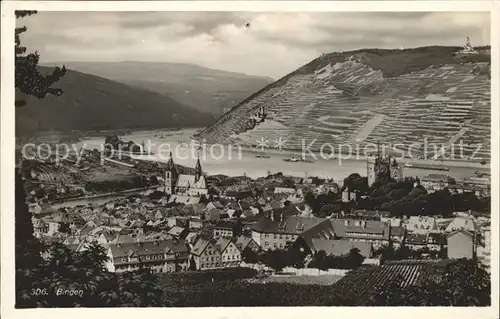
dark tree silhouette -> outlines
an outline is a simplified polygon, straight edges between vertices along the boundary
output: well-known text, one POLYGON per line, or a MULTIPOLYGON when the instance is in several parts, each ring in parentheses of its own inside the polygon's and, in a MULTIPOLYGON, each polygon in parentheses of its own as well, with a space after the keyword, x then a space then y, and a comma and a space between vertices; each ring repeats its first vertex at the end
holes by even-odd
POLYGON ((59 231, 59 232, 67 234, 70 234, 71 232, 70 226, 68 222, 63 222, 60 224, 59 231))
POLYGON ((375 306, 489 306, 491 303, 491 282, 490 275, 476 261, 462 259, 447 265, 444 275, 437 277, 431 276, 423 282, 413 286, 406 287, 402 287, 399 282, 393 281, 387 285, 383 285, 379 287, 372 293, 369 304, 375 306))
MULTIPOLYGON (((84 252, 73 252, 59 242, 47 247, 33 236, 32 217, 27 205, 23 179, 19 168, 15 167, 15 256, 16 278, 16 308, 49 307, 66 307, 139 306, 161 306, 162 290, 157 286, 158 282, 149 270, 119 275, 106 271, 107 252, 101 245, 91 243, 84 252), (65 294, 65 291, 82 291, 81 294, 65 294), (48 257, 42 257, 42 253, 48 253, 48 257)), ((38 53, 25 54, 27 48, 21 47, 19 35, 27 30, 25 26, 15 29, 15 89, 26 96, 34 96, 41 99, 50 94, 59 96, 63 92, 59 89, 51 88, 66 72, 65 68, 55 68, 51 75, 42 75, 37 68, 39 57, 38 53)), ((21 18, 37 13, 34 11, 16 11, 16 18, 21 18)), ((26 104, 24 100, 18 99, 15 106, 22 106, 26 104)))
MULTIPOLYGON (((26 47, 21 46, 20 38, 20 34, 25 33, 28 29, 24 26, 15 28, 15 88, 25 95, 34 96, 40 99, 45 97, 50 94, 58 96, 62 94, 62 89, 52 88, 50 87, 58 81, 66 73, 66 69, 63 65, 63 68, 55 67, 51 74, 45 75, 41 74, 37 68, 38 63, 40 58, 38 52, 26 54, 26 47)), ((36 11, 15 11, 16 19, 19 19, 31 15, 36 14, 36 11)), ((16 98, 15 105, 18 106, 22 106, 26 104, 25 100, 16 98)))
POLYGON ((250 247, 246 246, 242 253, 242 258, 244 262, 252 264, 255 263, 257 263, 259 258, 258 257, 257 253, 253 251, 250 247))

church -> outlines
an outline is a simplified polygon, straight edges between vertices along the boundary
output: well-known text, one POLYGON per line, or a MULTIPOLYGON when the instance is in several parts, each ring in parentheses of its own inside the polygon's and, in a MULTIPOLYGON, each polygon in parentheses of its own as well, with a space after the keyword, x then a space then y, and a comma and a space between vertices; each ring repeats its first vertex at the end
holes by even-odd
POLYGON ((201 160, 197 159, 194 175, 190 174, 179 174, 173 159, 172 153, 170 153, 170 157, 167 163, 167 166, 165 170, 165 194, 170 195, 179 195, 197 197, 208 194, 207 182, 205 176, 203 176, 200 161, 201 160))
POLYGON ((367 168, 368 186, 370 186, 376 181, 382 179, 391 179, 398 180, 403 178, 403 170, 402 166, 397 163, 395 157, 391 162, 391 157, 385 157, 380 154, 380 150, 378 150, 377 155, 367 158, 367 168))

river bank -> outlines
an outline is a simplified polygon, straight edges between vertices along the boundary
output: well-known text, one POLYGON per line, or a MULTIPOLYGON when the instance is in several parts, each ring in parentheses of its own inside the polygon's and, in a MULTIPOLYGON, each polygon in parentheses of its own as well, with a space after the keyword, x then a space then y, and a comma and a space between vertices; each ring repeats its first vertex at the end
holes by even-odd
POLYGON ((74 207, 82 205, 95 204, 99 205, 117 199, 123 198, 132 195, 138 194, 142 195, 146 195, 151 192, 156 190, 162 186, 160 185, 147 187, 131 189, 117 192, 111 192, 100 194, 92 195, 76 198, 58 200, 50 203, 51 208, 56 209, 67 207, 74 207))

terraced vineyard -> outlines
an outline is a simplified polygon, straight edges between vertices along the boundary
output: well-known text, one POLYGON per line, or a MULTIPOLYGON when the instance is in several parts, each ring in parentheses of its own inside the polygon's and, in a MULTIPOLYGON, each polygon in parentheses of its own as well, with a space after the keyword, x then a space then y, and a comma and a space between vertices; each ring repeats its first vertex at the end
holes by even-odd
POLYGON ((352 300, 356 300, 361 304, 378 288, 382 287, 391 283, 398 282, 403 287, 417 285, 424 282, 433 276, 433 279, 439 279, 440 271, 444 270, 445 261, 431 260, 404 260, 400 261, 392 261, 380 266, 369 265, 358 268, 350 272, 344 277, 332 286, 337 290, 342 291, 345 297, 352 300))
POLYGON ((463 141, 464 146, 463 157, 490 158, 490 59, 488 53, 467 57, 454 55, 458 47, 429 47, 406 50, 365 50, 324 55, 267 87, 243 101, 221 117, 216 124, 202 131, 197 137, 209 143, 236 143, 255 147, 258 139, 263 138, 271 141, 281 137, 286 141, 286 149, 300 149, 316 140, 310 149, 318 150, 322 143, 359 145, 361 149, 368 143, 382 143, 394 146, 399 150, 405 150, 415 142, 422 146, 412 146, 413 156, 424 156, 428 158, 442 154, 449 156, 453 151, 456 156, 458 149, 451 146, 463 141), (252 130, 247 130, 246 121, 262 106, 268 114, 263 123, 257 124, 252 130))
POLYGON ((53 165, 41 164, 37 166, 35 171, 38 173, 37 180, 41 182, 48 183, 60 183, 64 185, 71 184, 75 184, 76 182, 71 173, 63 168, 54 167, 53 165))

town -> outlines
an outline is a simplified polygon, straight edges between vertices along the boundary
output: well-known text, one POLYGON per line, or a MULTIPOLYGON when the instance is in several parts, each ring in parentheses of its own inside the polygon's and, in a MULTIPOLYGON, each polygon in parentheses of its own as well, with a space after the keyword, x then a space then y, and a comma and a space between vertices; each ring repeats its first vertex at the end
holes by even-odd
MULTIPOLYGON (((352 173, 343 183, 314 177, 300 178, 278 173, 255 179, 247 177, 206 176, 199 158, 194 169, 177 165, 171 154, 167 163, 144 163, 133 159, 109 160, 106 165, 115 172, 131 169, 141 173, 143 184, 125 186, 139 191, 102 203, 82 205, 60 205, 68 194, 83 195, 90 188, 60 180, 65 170, 73 169, 71 160, 57 164, 38 161, 25 166, 25 182, 29 187, 28 203, 33 216, 34 236, 44 241, 62 243, 75 252, 85 251, 90 243, 96 242, 107 250, 106 268, 111 272, 124 272, 147 268, 158 273, 198 271, 238 267, 250 267, 270 276, 278 276, 285 271, 294 275, 335 274, 338 281, 349 270, 364 264, 379 266, 391 261, 410 260, 477 259, 488 268, 490 261, 489 177, 482 176, 459 182, 447 175, 433 174, 421 177, 404 177, 404 168, 393 159, 377 154, 367 159, 367 178, 352 173), (320 267, 318 257, 324 253, 330 260, 320 267), (321 271, 306 271, 319 266, 321 271), (52 208, 49 198, 57 204, 52 208), (359 258, 349 259, 353 253, 359 258)), ((99 151, 89 151, 79 169, 85 173, 100 163, 99 151)))

